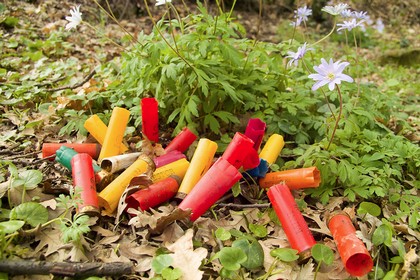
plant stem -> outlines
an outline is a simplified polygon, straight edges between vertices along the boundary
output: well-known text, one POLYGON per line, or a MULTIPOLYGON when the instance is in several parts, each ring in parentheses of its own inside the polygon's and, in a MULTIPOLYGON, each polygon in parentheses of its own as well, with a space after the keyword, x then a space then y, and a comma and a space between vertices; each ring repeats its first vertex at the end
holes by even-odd
POLYGON ((103 10, 118 26, 127 34, 131 37, 133 45, 136 40, 132 34, 123 27, 120 23, 115 17, 113 14, 111 9, 110 9, 108 1, 106 1, 109 9, 110 10, 112 14, 111 14, 105 9, 102 6, 97 0, 93 0, 97 6, 99 6, 101 10, 103 10))
POLYGON ((157 26, 156 22, 153 17, 151 13, 150 9, 148 5, 147 0, 144 0, 147 12, 154 26, 158 32, 161 37, 171 50, 182 60, 194 71, 197 76, 198 76, 198 74, 195 70, 195 68, 174 48, 173 48, 164 36, 160 30, 157 26))
MULTIPOLYGON (((125 51, 127 51, 126 48, 116 42, 115 41, 104 34, 103 34, 106 39, 116 46, 124 50, 125 51)), ((101 33, 99 30, 87 22, 85 21, 81 21, 96 32, 101 33)))
POLYGON ((314 280, 316 280, 318 272, 320 268, 322 261, 320 261, 317 266, 315 271, 314 280))
MULTIPOLYGON (((353 31, 353 37, 355 45, 355 50, 356 54, 355 58, 357 67, 356 72, 357 70, 357 86, 358 90, 357 93, 357 97, 359 97, 360 91, 360 72, 358 56, 358 48, 356 36, 355 31, 353 31)), ((356 98, 356 102, 357 100, 359 98, 356 98)))
POLYGON ((338 125, 339 122, 341 118, 342 112, 342 96, 341 91, 338 85, 336 87, 338 92, 339 98, 339 113, 336 119, 335 125, 332 133, 331 138, 326 149, 327 150, 328 150, 332 142, 336 132, 338 125))
POLYGON ((233 12, 233 10, 237 1, 238 0, 234 0, 234 1, 231 8, 227 18, 227 20, 229 20, 233 12))
POLYGON ((325 36, 316 42, 310 45, 311 46, 318 45, 316 44, 320 43, 326 39, 334 32, 336 25, 336 18, 334 18, 334 22, 333 27, 329 33, 325 36))

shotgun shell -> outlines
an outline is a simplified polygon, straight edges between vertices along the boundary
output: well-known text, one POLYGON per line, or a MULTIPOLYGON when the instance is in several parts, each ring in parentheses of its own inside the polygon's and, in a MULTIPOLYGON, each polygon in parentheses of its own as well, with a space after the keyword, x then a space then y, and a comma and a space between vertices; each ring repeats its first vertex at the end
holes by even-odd
POLYGON ((116 210, 117 206, 122 194, 133 178, 140 175, 148 170, 154 170, 155 168, 154 162, 148 157, 142 154, 136 161, 114 180, 105 188, 99 193, 98 197, 99 201, 99 205, 104 208, 106 213, 110 214, 116 210))
POLYGON ((291 189, 310 188, 315 188, 320 185, 321 179, 319 170, 315 167, 310 167, 308 168, 303 168, 283 171, 271 172, 266 174, 265 177, 259 180, 259 184, 261 188, 269 188, 274 185, 283 182, 291 189))
POLYGON ((120 155, 104 158, 102 159, 101 164, 102 169, 103 169, 111 173, 115 173, 121 170, 128 168, 131 164, 135 162, 141 154, 141 152, 136 152, 138 153, 132 153, 120 155))
POLYGON ((100 155, 99 156, 99 160, 102 160, 104 158, 114 156, 120 154, 120 146, 122 142, 125 131, 129 118, 130 112, 123 108, 115 107, 113 110, 103 143, 100 155))
MULTIPOLYGON (((65 167, 70 171, 72 171, 72 167, 71 162, 72 158, 78 154, 80 154, 78 152, 71 148, 66 146, 62 146, 56 151, 56 155, 55 160, 65 167)), ((91 160, 93 168, 95 173, 101 171, 101 168, 91 160)))
MULTIPOLYGON (((94 143, 44 143, 42 147, 42 157, 44 158, 49 157, 56 154, 57 150, 61 148, 59 147, 65 146, 74 149, 76 152, 81 153, 86 153, 90 155, 93 159, 97 159, 100 153, 101 149, 101 145, 94 143)), ((55 158, 51 158, 52 161, 55 158)))
POLYGON ((265 177, 269 167, 267 161, 263 160, 265 159, 260 159, 260 163, 258 166, 243 173, 244 178, 254 178, 256 177, 259 178, 265 177))
POLYGON ((71 160, 72 173, 73 181, 73 187, 81 187, 81 196, 82 204, 78 206, 78 213, 84 213, 88 215, 99 215, 99 210, 98 199, 96 191, 95 178, 94 171, 92 165, 92 159, 89 154, 84 153, 80 153, 75 155, 71 160))
POLYGON ((217 144, 209 139, 202 138, 199 141, 196 149, 194 153, 189 166, 183 179, 178 191, 177 198, 184 198, 193 188, 203 175, 207 172, 211 165, 215 154, 217 149, 217 144))
MULTIPOLYGON (((102 145, 104 141, 107 129, 107 127, 103 121, 96 115, 93 115, 87 119, 84 124, 85 129, 102 145)), ((128 150, 127 146, 122 143, 120 143, 119 147, 119 151, 121 154, 127 151, 128 150)))
POLYGON ((328 226, 331 232, 337 247, 339 253, 346 270, 350 275, 360 277, 370 272, 373 266, 373 261, 364 243, 357 237, 355 228, 351 220, 347 214, 342 212, 331 217, 328 222, 328 226))
POLYGON ((151 141, 156 143, 159 141, 158 114, 158 101, 154 98, 144 98, 141 100, 142 120, 142 131, 143 135, 147 137, 147 139, 151 141))
POLYGON ((178 176, 181 180, 183 179, 188 168, 190 164, 185 158, 183 158, 176 161, 163 166, 156 169, 153 174, 152 177, 152 182, 155 183, 174 175, 178 176))
POLYGON ((194 221, 202 215, 236 183, 242 178, 242 176, 236 167, 223 158, 219 158, 210 168, 198 182, 188 195, 184 199, 178 207, 183 210, 191 209, 192 213, 190 217, 190 221, 194 221))
POLYGON ((155 161, 156 168, 158 168, 183 158, 186 159, 186 158, 185 154, 181 153, 182 152, 176 150, 172 150, 172 151, 158 157, 154 158, 154 163, 155 161))
POLYGON ((168 144, 168 145, 165 149, 166 153, 167 153, 174 150, 180 151, 181 153, 185 152, 192 143, 197 139, 197 135, 196 135, 190 130, 186 127, 168 144))
POLYGON ((300 211, 288 186, 284 184, 277 184, 270 188, 267 193, 270 201, 282 225, 284 231, 292 248, 298 251, 302 255, 309 251, 316 243, 313 236, 310 231, 307 224, 300 211))
POLYGON ((265 160, 270 164, 271 164, 275 163, 283 148, 285 143, 282 136, 278 134, 274 134, 269 137, 262 150, 259 155, 259 157, 265 160))
POLYGON ((159 205, 167 201, 174 196, 177 192, 181 179, 176 176, 172 176, 151 185, 148 188, 140 190, 132 194, 126 198, 127 208, 125 209, 132 208, 137 209, 139 208, 144 211, 159 205))
POLYGON ((248 122, 246 129, 244 134, 251 139, 254 143, 254 144, 253 148, 257 151, 259 150, 265 131, 266 127, 266 123, 261 120, 258 118, 251 118, 248 122))
POLYGON ((246 170, 247 169, 251 169, 257 167, 260 163, 257 151, 253 148, 254 142, 248 137, 241 133, 237 132, 227 147, 222 156, 226 160, 238 169, 242 167, 246 170))

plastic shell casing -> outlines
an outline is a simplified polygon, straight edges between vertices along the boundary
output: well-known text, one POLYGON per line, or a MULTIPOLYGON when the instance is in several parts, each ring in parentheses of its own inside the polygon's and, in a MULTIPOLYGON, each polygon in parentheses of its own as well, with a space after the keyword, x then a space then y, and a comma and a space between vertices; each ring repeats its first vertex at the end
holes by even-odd
POLYGON ((350 275, 360 277, 366 275, 373 267, 373 261, 364 243, 357 237, 355 228, 349 216, 343 212, 332 216, 328 222, 328 226, 331 232, 343 263, 347 271, 350 275))
POLYGON ((308 226, 301 213, 288 186, 284 184, 277 184, 270 188, 267 193, 270 201, 282 225, 284 231, 292 248, 301 253, 311 249, 316 243, 313 236, 308 227, 308 226))
POLYGON ((82 204, 78 206, 78 213, 85 213, 89 215, 97 215, 99 211, 98 199, 96 190, 95 177, 94 171, 92 165, 92 159, 89 154, 84 153, 80 153, 75 155, 71 160, 72 173, 73 183, 74 187, 81 187, 81 196, 82 204))
POLYGON ((180 204, 179 208, 186 211, 186 210, 190 209, 192 213, 190 217, 190 221, 194 221, 202 215, 236 183, 241 179, 241 175, 237 168, 224 159, 220 157, 210 168, 180 204))
POLYGON ((147 139, 153 142, 157 143, 159 139, 159 130, 158 107, 158 101, 154 98, 144 98, 141 100, 142 120, 142 130, 143 134, 147 137, 147 139))
POLYGON ((291 189, 311 188, 315 188, 319 186, 321 181, 320 171, 315 167, 311 167, 307 168, 304 168, 273 172, 267 173, 264 178, 259 179, 259 184, 261 188, 268 188, 276 184, 283 182, 291 189))

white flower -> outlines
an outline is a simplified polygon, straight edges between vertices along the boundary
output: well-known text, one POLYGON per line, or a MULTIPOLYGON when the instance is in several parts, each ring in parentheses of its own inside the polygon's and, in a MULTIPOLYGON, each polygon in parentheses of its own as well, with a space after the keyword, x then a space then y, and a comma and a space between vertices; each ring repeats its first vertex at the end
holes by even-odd
POLYGON ((343 30, 344 29, 348 29, 346 30, 350 31, 358 26, 362 26, 364 21, 363 20, 358 22, 354 18, 349 21, 345 21, 336 25, 339 26, 339 28, 337 28, 337 31, 343 30))
POLYGON ((347 18, 351 17, 353 16, 353 12, 349 9, 344 9, 346 10, 343 10, 340 14, 342 17, 347 18))
POLYGON ((66 19, 66 20, 70 22, 66 24, 65 29, 68 30, 75 28, 82 22, 82 13, 80 13, 80 5, 77 6, 72 8, 70 11, 71 16, 67 16, 66 19))
POLYGON ((305 7, 298 8, 296 12, 295 10, 295 18, 301 19, 301 21, 306 21, 308 20, 308 16, 312 15, 312 10, 307 8, 307 6, 303 6, 305 7))
POLYGON ((353 18, 358 19, 362 19, 366 20, 368 17, 367 12, 361 11, 360 12, 354 11, 353 14, 353 18))
POLYGON ((298 61, 303 58, 303 57, 307 51, 312 50, 314 49, 312 48, 307 48, 306 41, 302 46, 298 48, 297 52, 288 51, 287 54, 289 55, 285 57, 287 58, 291 58, 287 65, 290 66, 293 64, 296 66, 298 66, 298 61))
POLYGON ((291 22, 290 25, 294 27, 300 26, 300 25, 302 21, 302 19, 301 18, 297 18, 296 21, 297 22, 291 22))
POLYGON ((325 6, 323 9, 322 7, 322 11, 326 12, 334 16, 341 14, 344 10, 348 8, 348 4, 346 4, 340 3, 340 4, 333 6, 325 6))
POLYGON ((346 66, 350 64, 347 62, 339 62, 341 61, 334 62, 331 58, 328 64, 323 57, 319 66, 314 66, 314 70, 318 73, 316 74, 311 74, 307 76, 317 82, 312 86, 312 90, 314 91, 323 86, 328 84, 330 91, 334 90, 336 84, 341 84, 341 81, 353 82, 353 79, 349 76, 345 74, 342 74, 342 72, 346 66))
POLYGON ((383 33, 384 31, 384 29, 385 27, 381 18, 379 18, 379 20, 378 18, 374 27, 379 33, 383 33))
POLYGON ((173 1, 171 0, 156 0, 156 2, 155 6, 158 6, 163 5, 167 3, 171 3, 173 1))

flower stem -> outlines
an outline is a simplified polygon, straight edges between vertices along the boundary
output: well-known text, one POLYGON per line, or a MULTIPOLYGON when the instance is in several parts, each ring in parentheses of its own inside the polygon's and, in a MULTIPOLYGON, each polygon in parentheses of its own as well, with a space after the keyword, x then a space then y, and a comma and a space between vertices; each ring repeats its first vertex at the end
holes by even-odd
POLYGON ((316 45, 320 43, 326 39, 334 32, 336 25, 336 20, 334 17, 334 22, 333 27, 329 33, 325 36, 316 42, 310 45, 311 46, 312 46, 316 45))
POLYGON ((127 30, 123 27, 113 14, 109 4, 108 1, 106 1, 108 8, 111 12, 111 14, 104 8, 103 7, 97 0, 93 0, 97 6, 107 14, 122 30, 131 38, 133 44, 136 40, 132 34, 127 30))
POLYGON ((334 128, 329 142, 327 147, 326 150, 328 150, 332 142, 336 132, 338 125, 339 122, 341 118, 343 106, 341 105, 343 104, 342 100, 342 96, 341 91, 338 85, 336 87, 338 92, 339 100, 339 112, 337 117, 336 120, 334 128))
POLYGON ((94 30, 94 31, 99 33, 103 33, 103 36, 110 42, 114 45, 124 50, 125 51, 127 51, 127 49, 123 46, 116 42, 114 40, 107 36, 102 32, 101 32, 96 28, 87 22, 85 21, 81 21, 85 24, 90 28, 94 30))
POLYGON ((156 21, 155 21, 148 5, 147 0, 144 0, 145 6, 148 14, 152 22, 159 34, 163 40, 174 53, 182 60, 198 75, 195 70, 195 69, 179 52, 173 47, 171 45, 164 36, 161 31, 157 26, 156 21))

